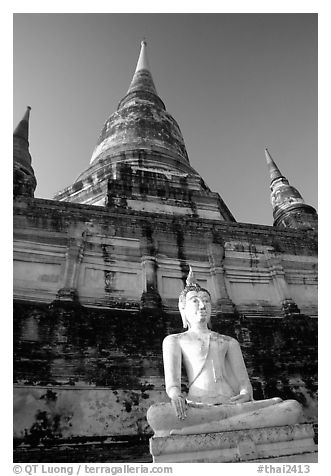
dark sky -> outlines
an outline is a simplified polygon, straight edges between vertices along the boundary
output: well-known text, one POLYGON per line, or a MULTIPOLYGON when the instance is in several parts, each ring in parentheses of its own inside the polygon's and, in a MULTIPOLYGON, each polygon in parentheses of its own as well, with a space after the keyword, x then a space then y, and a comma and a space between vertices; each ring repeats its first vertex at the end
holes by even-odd
POLYGON ((270 203, 269 177, 263 150, 268 145, 271 154, 282 172, 300 192, 307 203, 317 208, 317 14, 253 14, 161 14, 92 14, 34 14, 14 14, 14 128, 25 112, 26 104, 32 107, 30 125, 30 150, 38 183, 36 197, 52 198, 55 192, 71 184, 88 165, 97 139, 105 121, 115 110, 128 88, 137 62, 142 37, 147 38, 149 63, 158 93, 181 128, 191 164, 201 175, 212 190, 218 192, 238 221, 272 225, 272 211, 270 203))

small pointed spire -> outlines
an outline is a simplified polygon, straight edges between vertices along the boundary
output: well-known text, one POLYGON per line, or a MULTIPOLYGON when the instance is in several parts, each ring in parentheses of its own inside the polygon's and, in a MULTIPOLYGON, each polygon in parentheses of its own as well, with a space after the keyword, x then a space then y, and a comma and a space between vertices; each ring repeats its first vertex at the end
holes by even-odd
POLYGON ((37 182, 34 173, 34 171, 31 165, 31 156, 29 150, 29 119, 31 107, 27 105, 27 109, 22 119, 19 123, 14 131, 13 138, 13 157, 14 179, 13 186, 14 198, 21 196, 29 197, 33 197, 37 182))
POLYGON ((29 120, 31 107, 27 106, 26 112, 14 131, 13 135, 22 138, 28 142, 29 130, 29 120))
POLYGON ((267 147, 265 149, 265 155, 269 170, 271 181, 272 182, 276 179, 280 178, 284 178, 284 177, 275 163, 270 154, 267 147))
POLYGON ((309 205, 305 204, 305 202, 298 190, 290 184, 286 177, 283 176, 273 160, 267 148, 265 150, 266 158, 270 173, 271 181, 270 187, 271 191, 271 203, 273 208, 274 226, 284 228, 304 229, 306 228, 317 229, 317 214, 315 209, 309 205))
POLYGON ((141 47, 139 56, 135 72, 129 88, 127 94, 129 94, 138 91, 142 91, 152 93, 157 96, 157 92, 154 84, 149 65, 146 48, 147 44, 144 39, 141 43, 141 47))
POLYGON ((141 42, 141 48, 140 53, 135 72, 139 71, 144 69, 150 71, 149 63, 148 60, 146 46, 147 48, 147 43, 145 39, 144 38, 141 42))

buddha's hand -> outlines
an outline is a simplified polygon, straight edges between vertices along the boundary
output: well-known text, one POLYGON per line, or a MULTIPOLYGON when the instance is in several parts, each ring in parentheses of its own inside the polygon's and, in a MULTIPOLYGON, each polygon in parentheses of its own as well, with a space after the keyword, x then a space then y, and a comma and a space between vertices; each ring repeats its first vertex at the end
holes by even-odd
POLYGON ((242 392, 244 393, 240 393, 240 394, 230 398, 230 403, 238 404, 239 403, 244 403, 250 401, 250 397, 248 393, 246 392, 242 392))
POLYGON ((171 400, 172 407, 174 408, 176 415, 181 420, 186 418, 187 414, 187 406, 186 401, 184 397, 180 395, 173 397, 171 400))

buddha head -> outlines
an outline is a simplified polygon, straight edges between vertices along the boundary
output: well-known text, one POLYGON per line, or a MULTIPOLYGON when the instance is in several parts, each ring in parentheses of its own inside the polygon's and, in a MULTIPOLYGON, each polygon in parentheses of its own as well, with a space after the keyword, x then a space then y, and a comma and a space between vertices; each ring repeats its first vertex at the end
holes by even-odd
POLYGON ((192 320, 203 322, 201 321, 206 321, 208 326, 210 324, 211 312, 211 297, 209 291, 201 287, 196 281, 191 266, 186 281, 186 285, 183 291, 180 293, 178 306, 181 315, 184 328, 191 327, 192 320))

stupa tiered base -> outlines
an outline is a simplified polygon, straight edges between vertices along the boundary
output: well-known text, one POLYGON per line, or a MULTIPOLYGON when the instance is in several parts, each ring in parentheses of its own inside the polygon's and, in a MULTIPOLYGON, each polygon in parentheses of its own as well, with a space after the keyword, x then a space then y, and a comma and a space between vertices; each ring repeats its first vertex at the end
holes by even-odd
POLYGON ((228 431, 217 433, 165 436, 167 437, 151 437, 150 442, 150 451, 153 457, 153 462, 157 463, 168 462, 174 463, 181 462, 185 463, 198 462, 204 463, 211 462, 246 462, 285 456, 301 455, 318 451, 314 442, 314 433, 312 424, 301 424, 244 430, 228 431))

